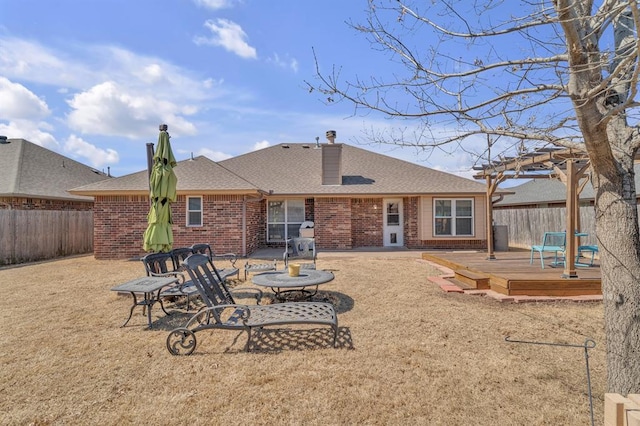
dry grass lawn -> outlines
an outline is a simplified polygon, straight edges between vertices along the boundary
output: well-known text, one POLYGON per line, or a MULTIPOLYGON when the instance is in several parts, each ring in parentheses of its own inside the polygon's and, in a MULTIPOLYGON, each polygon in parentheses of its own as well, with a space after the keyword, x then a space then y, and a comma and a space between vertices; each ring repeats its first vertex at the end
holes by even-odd
POLYGON ((146 319, 138 308, 128 326, 120 329, 130 306, 130 297, 118 296, 108 289, 144 273, 141 263, 133 261, 96 261, 91 255, 0 270, 3 297, 0 301, 0 423, 5 425, 84 424, 265 424, 346 425, 354 424, 497 425, 585 425, 590 423, 584 353, 581 348, 564 348, 504 342, 505 336, 523 340, 582 344, 588 338, 595 339, 598 347, 589 351, 596 424, 602 424, 605 377, 603 319, 601 303, 507 304, 480 296, 446 294, 426 278, 440 273, 409 251, 405 257, 391 257, 382 253, 326 255, 319 258, 318 268, 333 270, 337 279, 321 287, 320 297, 336 302, 340 326, 339 349, 331 348, 328 328, 306 327, 266 331, 254 337, 255 352, 243 353, 246 334, 228 331, 200 332, 195 354, 188 357, 170 356, 164 344, 169 330, 186 322, 188 316, 178 311, 166 318, 157 305, 153 310, 154 330, 146 330, 146 319))

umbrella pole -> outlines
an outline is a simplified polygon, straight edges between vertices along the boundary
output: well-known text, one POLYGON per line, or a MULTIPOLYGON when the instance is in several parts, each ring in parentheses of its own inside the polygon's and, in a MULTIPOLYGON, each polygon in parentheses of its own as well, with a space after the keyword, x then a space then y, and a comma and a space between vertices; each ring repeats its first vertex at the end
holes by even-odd
MULTIPOLYGON (((151 173, 153 165, 154 148, 154 144, 152 143, 147 143, 146 146, 147 157, 148 175, 148 180, 150 180, 151 173)), ((151 184, 149 181, 149 189, 151 189, 151 184)), ((150 198, 150 205, 152 204, 152 200, 150 198)))

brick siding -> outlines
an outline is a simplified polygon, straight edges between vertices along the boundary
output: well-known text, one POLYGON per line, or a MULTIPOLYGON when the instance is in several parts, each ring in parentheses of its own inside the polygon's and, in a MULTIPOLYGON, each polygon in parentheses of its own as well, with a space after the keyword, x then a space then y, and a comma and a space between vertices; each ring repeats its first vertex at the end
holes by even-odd
POLYGON ((352 247, 379 247, 383 245, 383 203, 381 198, 367 199, 358 198, 351 200, 351 233, 352 247))
MULTIPOLYGON (((149 199, 145 196, 108 196, 96 198, 94 213, 94 255, 96 259, 113 259, 136 258, 145 254, 142 248, 142 238, 147 226, 147 216, 149 209, 149 199)), ((174 247, 190 246, 195 243, 210 243, 215 253, 233 252, 239 255, 243 254, 242 245, 242 226, 243 198, 239 195, 215 196, 203 196, 203 227, 186 227, 186 196, 179 196, 172 208, 174 247)), ((249 229, 261 220, 254 203, 247 203, 247 223, 249 229)), ((254 240, 251 244, 257 244, 254 240)))
POLYGON ((93 201, 80 201, 60 200, 37 198, 9 197, 0 197, 0 209, 4 209, 8 208, 16 210, 32 210, 79 211, 90 211, 93 207, 93 201))
POLYGON ((338 250, 347 250, 352 248, 351 205, 351 200, 347 198, 317 198, 314 203, 315 233, 316 242, 319 249, 338 250))
MULTIPOLYGON (((186 196, 180 196, 172 206, 174 242, 174 247, 189 246, 197 242, 210 243, 215 253, 233 252, 239 255, 250 254, 256 250, 268 246, 282 246, 282 243, 271 245, 266 244, 266 201, 248 201, 245 208, 246 220, 246 249, 243 251, 242 221, 243 209, 243 197, 239 195, 203 196, 203 227, 186 227, 186 196)), ((314 220, 316 242, 319 250, 347 250, 359 247, 383 247, 383 198, 319 198, 305 200, 305 220, 314 220)), ((94 209, 94 256, 98 259, 113 259, 136 258, 145 254, 142 249, 142 237, 147 226, 147 215, 150 203, 146 196, 110 196, 96 198, 94 209)), ((415 249, 487 249, 487 240, 459 239, 438 239, 420 240, 418 219, 419 197, 405 197, 403 201, 404 209, 404 240, 406 248, 415 249)))

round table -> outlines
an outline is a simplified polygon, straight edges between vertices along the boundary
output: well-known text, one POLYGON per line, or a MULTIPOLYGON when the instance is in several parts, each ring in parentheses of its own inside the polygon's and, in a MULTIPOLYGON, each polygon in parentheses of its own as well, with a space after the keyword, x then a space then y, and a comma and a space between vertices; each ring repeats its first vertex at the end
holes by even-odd
POLYGON ((291 292, 299 292, 305 295, 306 298, 310 298, 317 293, 319 285, 332 281, 335 275, 330 271, 307 269, 301 269, 298 276, 294 277, 290 276, 287 270, 275 271, 262 273, 252 276, 252 282, 256 285, 271 288, 278 300, 283 300, 285 295, 291 292), (314 287, 314 290, 308 290, 307 287, 314 287))

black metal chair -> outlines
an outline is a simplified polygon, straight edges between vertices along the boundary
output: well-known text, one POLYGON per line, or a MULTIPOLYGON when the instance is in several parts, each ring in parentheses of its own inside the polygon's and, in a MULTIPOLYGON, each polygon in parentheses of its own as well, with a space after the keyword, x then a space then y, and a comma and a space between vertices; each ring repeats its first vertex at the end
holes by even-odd
POLYGON ((253 328, 261 329, 266 326, 288 325, 295 324, 310 324, 329 325, 333 331, 333 344, 335 348, 338 331, 338 319, 333 305, 322 302, 299 302, 279 303, 268 305, 244 305, 235 303, 232 294, 222 280, 217 279, 207 256, 202 254, 193 254, 184 263, 186 270, 194 283, 207 307, 194 315, 185 326, 172 330, 167 337, 166 344, 168 351, 174 355, 190 355, 195 349, 197 344, 196 333, 203 330, 212 329, 243 330, 248 334, 245 350, 250 352, 251 333, 253 328))
POLYGON ((216 269, 221 279, 225 280, 235 274, 239 280, 239 270, 235 265, 237 261, 237 255, 234 253, 225 253, 217 256, 212 250, 210 245, 205 243, 199 243, 191 246, 190 248, 193 254, 206 254, 210 260, 211 266, 216 269), (229 264, 224 267, 220 268, 220 262, 225 262, 229 264))
POLYGON ((145 256, 141 259, 145 268, 147 276, 163 276, 176 277, 178 280, 176 284, 162 289, 159 295, 160 298, 171 298, 186 297, 186 310, 190 311, 190 302, 191 296, 199 294, 192 282, 185 279, 185 275, 180 266, 175 266, 180 264, 180 258, 186 259, 191 253, 190 248, 178 248, 169 252, 163 253, 152 253, 145 256))

